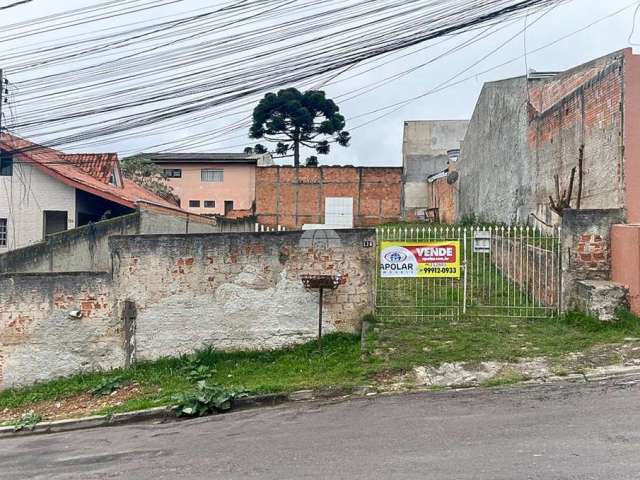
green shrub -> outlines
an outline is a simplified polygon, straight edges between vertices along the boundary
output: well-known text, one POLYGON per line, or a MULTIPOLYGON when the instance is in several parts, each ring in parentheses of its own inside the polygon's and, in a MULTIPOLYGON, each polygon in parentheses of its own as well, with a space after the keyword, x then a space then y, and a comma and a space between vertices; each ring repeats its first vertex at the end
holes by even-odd
POLYGON ((209 384, 204 380, 197 382, 197 389, 175 396, 174 399, 177 403, 175 409, 178 416, 184 416, 197 417, 209 414, 215 412, 225 412, 232 408, 234 400, 239 397, 244 395, 243 391, 232 389, 216 384, 209 384))

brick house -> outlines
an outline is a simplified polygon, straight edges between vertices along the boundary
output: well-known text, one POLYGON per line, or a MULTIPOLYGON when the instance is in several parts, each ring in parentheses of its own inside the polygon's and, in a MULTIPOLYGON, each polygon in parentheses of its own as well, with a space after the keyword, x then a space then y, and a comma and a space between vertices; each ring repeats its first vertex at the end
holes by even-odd
POLYGON ((118 216, 133 212, 140 201, 176 210, 176 206, 122 176, 117 153, 66 154, 56 150, 43 147, 4 132, 0 137, 0 253, 40 242, 48 235, 71 229, 104 219, 118 216))

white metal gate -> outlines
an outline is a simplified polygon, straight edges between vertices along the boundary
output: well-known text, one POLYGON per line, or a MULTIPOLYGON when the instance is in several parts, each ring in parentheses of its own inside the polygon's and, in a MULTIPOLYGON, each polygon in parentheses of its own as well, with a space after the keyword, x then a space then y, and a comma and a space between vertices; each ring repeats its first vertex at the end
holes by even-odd
POLYGON ((377 229, 377 238, 379 246, 376 293, 376 314, 382 320, 394 320, 398 321, 431 317, 459 317, 464 314, 471 316, 540 318, 555 315, 560 311, 561 271, 561 252, 559 229, 550 229, 547 233, 531 227, 476 226, 468 227, 410 226, 406 227, 381 227, 377 229), (416 242, 427 245, 431 242, 451 241, 460 243, 460 278, 383 278, 380 273, 380 246, 382 242, 416 242))

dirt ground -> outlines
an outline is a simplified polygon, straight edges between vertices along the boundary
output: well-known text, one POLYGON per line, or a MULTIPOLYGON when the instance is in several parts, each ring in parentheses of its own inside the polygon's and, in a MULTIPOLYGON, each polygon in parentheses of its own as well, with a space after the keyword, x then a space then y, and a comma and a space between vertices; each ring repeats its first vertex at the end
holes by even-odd
POLYGON ((52 400, 39 402, 28 406, 12 409, 7 408, 0 411, 0 423, 11 422, 18 420, 24 414, 31 412, 42 417, 43 420, 60 420, 70 418, 76 418, 90 415, 94 412, 109 407, 121 405, 126 401, 140 394, 140 388, 136 383, 123 386, 109 395, 99 396, 94 396, 89 393, 85 393, 58 400, 52 400))

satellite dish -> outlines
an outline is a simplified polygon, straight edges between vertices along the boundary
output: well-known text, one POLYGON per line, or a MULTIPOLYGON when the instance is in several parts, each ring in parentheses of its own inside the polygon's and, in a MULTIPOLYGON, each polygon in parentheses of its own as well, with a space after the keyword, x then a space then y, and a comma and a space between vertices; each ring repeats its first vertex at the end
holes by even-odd
POLYGON ((446 180, 449 185, 453 185, 458 179, 459 177, 459 173, 456 171, 452 171, 447 174, 446 180))

